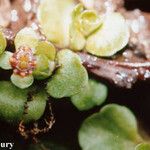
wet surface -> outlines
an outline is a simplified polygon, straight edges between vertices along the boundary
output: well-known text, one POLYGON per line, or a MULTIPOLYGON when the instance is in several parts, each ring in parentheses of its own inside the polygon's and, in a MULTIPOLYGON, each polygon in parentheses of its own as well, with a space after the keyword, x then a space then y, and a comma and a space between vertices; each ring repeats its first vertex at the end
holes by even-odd
POLYGON ((7 28, 11 29, 14 33, 16 33, 22 28, 29 25, 34 26, 36 26, 33 23, 36 15, 36 11, 38 2, 38 0, 5 0, 0 0, 0 10, 1 14, 0 19, 0 25, 7 28), (5 14, 3 17, 2 14, 5 14))
POLYGON ((92 56, 86 53, 79 53, 79 57, 80 56, 84 66, 86 67, 88 71, 95 74, 100 77, 104 78, 111 81, 112 82, 116 85, 121 86, 119 87, 131 88, 134 83, 138 80, 145 80, 150 78, 150 62, 140 61, 142 62, 128 62, 112 60, 109 60, 98 58, 94 56, 92 56))
POLYGON ((109 80, 118 86, 129 88, 131 88, 134 83, 139 80, 146 80, 150 78, 150 17, 149 13, 144 13, 142 12, 138 9, 132 11, 128 11, 124 8, 120 8, 118 11, 125 17, 130 31, 130 37, 128 45, 120 52, 116 54, 110 58, 99 58, 86 53, 79 53, 80 56, 84 64, 88 71, 98 76, 106 79, 109 80))

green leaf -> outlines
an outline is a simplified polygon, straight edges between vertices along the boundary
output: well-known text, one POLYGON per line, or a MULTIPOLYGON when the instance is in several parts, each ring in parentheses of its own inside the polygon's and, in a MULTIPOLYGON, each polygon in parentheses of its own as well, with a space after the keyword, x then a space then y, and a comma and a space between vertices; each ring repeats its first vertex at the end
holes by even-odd
POLYGON ((69 50, 61 50, 58 54, 57 56, 58 62, 59 67, 56 72, 49 81, 47 85, 47 90, 50 95, 56 98, 69 97, 76 94, 82 90, 84 88, 85 88, 88 83, 88 77, 86 69, 82 66, 81 61, 78 55, 69 50))
POLYGON ((79 4, 75 6, 72 12, 72 20, 76 20, 80 14, 84 11, 84 7, 80 2, 79 4))
POLYGON ((88 84, 87 88, 83 89, 82 92, 79 93, 71 97, 72 102, 78 109, 82 111, 83 110, 87 110, 92 108, 92 107, 101 105, 105 100, 107 96, 107 88, 104 84, 100 83, 97 82, 93 80, 89 80, 89 84, 88 84))
POLYGON ((22 116, 23 116, 24 108, 24 104, 27 100, 27 96, 28 90, 23 90, 16 87, 10 82, 6 81, 0 81, 0 119, 1 119, 7 122, 11 123, 15 123, 21 120, 22 116))
POLYGON ((1 55, 0 56, 0 67, 3 69, 7 70, 12 69, 10 62, 10 59, 12 56, 14 54, 8 51, 6 51, 1 55))
POLYGON ((34 80, 33 76, 31 75, 30 75, 23 77, 19 75, 13 74, 11 76, 11 80, 14 85, 22 89, 29 88, 27 87, 31 86, 34 80))
POLYGON ((44 113, 46 105, 47 95, 46 91, 42 90, 41 91, 37 91, 35 94, 33 90, 33 94, 31 91, 32 96, 31 94, 31 98, 30 101, 27 102, 27 107, 28 105, 27 112, 28 113, 23 116, 23 121, 27 123, 33 121, 35 121, 41 118, 41 117, 44 113))
POLYGON ((16 87, 11 82, 5 81, 0 81, 0 119, 6 122, 15 124, 22 120, 26 123, 30 123, 29 122, 38 120, 43 114, 45 109, 47 97, 46 91, 40 89, 36 87, 32 87, 24 90, 16 87), (25 103, 27 103, 28 107, 27 110, 27 114, 24 114, 25 107, 25 103), (31 100, 30 102, 28 98, 29 96, 30 93, 31 100))
POLYGON ((117 13, 113 13, 105 15, 103 20, 103 24, 99 30, 94 33, 90 36, 88 37, 86 45, 86 49, 88 52, 97 56, 111 56, 113 55, 127 45, 127 44, 129 40, 129 32, 128 27, 125 21, 125 20, 121 14, 117 13))
POLYGON ((36 33, 32 28, 26 27, 22 29, 17 33, 17 34, 14 41, 15 43, 16 50, 21 46, 27 46, 31 48, 35 48, 37 46, 38 42, 38 37, 36 33))
POLYGON ((78 4, 74 9, 72 13, 72 22, 70 26, 70 48, 73 50, 81 50, 85 47, 86 41, 86 37, 99 28, 101 25, 102 24, 100 19, 96 12, 93 10, 85 10, 85 12, 82 4, 78 4))
POLYGON ((34 78, 39 79, 37 80, 41 80, 49 77, 52 73, 55 67, 54 67, 55 65, 53 61, 49 61, 48 57, 47 57, 44 55, 37 55, 36 57, 36 61, 37 65, 36 63, 36 68, 33 73, 34 78))
POLYGON ((35 54, 38 55, 43 55, 47 56, 49 60, 54 60, 56 55, 56 50, 54 46, 52 46, 54 45, 49 42, 44 41, 40 41, 37 46, 36 49, 35 54))
POLYGON ((150 144, 146 143, 141 143, 143 144, 139 144, 136 148, 136 150, 150 150, 150 144))
POLYGON ((62 48, 70 46, 69 45, 69 28, 71 21, 71 14, 75 4, 74 0, 41 0, 40 3, 38 10, 38 19, 41 26, 41 29, 44 34, 48 39, 49 40, 57 45, 57 46, 62 48))
POLYGON ((78 17, 76 23, 77 28, 78 28, 83 35, 87 37, 89 35, 96 30, 102 25, 102 22, 100 18, 96 12, 97 11, 91 10, 86 10, 82 12, 78 17))
POLYGON ((94 114, 85 120, 82 125, 79 132, 79 142, 82 149, 83 150, 101 150, 99 149, 106 150, 135 150, 136 145, 140 143, 141 143, 142 139, 138 133, 137 124, 135 117, 131 111, 128 108, 114 104, 110 104, 101 109, 101 111, 95 114, 94 114))
POLYGON ((7 45, 6 39, 5 38, 2 32, 0 30, 0 55, 3 53, 7 45))
POLYGON ((83 49, 85 47, 86 41, 85 37, 81 34, 81 32, 76 29, 74 25, 71 25, 70 28, 70 47, 72 50, 79 51, 83 49))

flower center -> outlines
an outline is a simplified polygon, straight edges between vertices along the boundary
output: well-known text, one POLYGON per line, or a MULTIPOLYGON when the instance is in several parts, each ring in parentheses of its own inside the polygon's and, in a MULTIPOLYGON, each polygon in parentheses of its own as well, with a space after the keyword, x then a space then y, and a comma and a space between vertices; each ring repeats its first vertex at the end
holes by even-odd
POLYGON ((26 46, 22 46, 18 48, 17 52, 15 52, 10 60, 10 63, 13 69, 14 73, 24 77, 25 76, 32 74, 32 73, 36 66, 36 60, 35 56, 34 56, 32 51, 31 48, 30 48, 26 46))

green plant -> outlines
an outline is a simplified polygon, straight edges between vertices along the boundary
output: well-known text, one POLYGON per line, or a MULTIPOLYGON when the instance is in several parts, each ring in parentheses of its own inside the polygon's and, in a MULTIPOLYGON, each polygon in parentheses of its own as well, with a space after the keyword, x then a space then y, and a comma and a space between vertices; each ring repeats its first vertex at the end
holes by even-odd
MULTIPOLYGON (((36 123, 34 130, 33 129, 26 134, 24 125, 22 128, 22 123, 28 124, 38 122, 46 111, 47 102, 65 99, 69 101, 80 111, 86 111, 104 104, 108 94, 108 90, 105 85, 91 78, 86 69, 77 52, 89 53, 98 57, 108 57, 112 56, 125 47, 129 40, 129 31, 124 17, 119 13, 114 12, 106 14, 99 14, 96 10, 90 9, 88 10, 84 8, 83 4, 78 4, 73 0, 43 0, 39 2, 37 17, 40 27, 40 33, 35 32, 31 27, 26 27, 20 30, 15 36, 14 43, 15 50, 7 48, 7 41, 1 29, 0 32, 0 71, 8 73, 7 80, 0 76, 0 119, 10 124, 20 124, 21 131, 23 136, 28 137, 28 134, 35 135, 39 133, 48 131, 51 127, 53 123, 50 123, 45 120, 46 125, 48 125, 48 129, 39 130, 36 123), (40 34, 41 32, 46 37, 42 39, 40 34)), ((110 104, 105 106, 98 112, 87 118, 83 123, 79 131, 79 142, 82 150, 149 150, 150 146, 148 142, 142 138, 138 131, 137 123, 134 115, 128 108, 114 104, 110 104)), ((52 142, 52 143, 45 142, 51 149, 66 149, 52 142)), ((30 149, 40 149, 37 145, 32 145, 30 149)), ((52 120, 48 115, 50 121, 52 120)))
POLYGON ((83 150, 92 150, 90 149, 98 150, 102 149, 109 150, 141 150, 146 150, 150 148, 150 145, 145 143, 147 142, 142 138, 138 132, 137 122, 136 121, 135 117, 131 111, 127 108, 123 106, 120 106, 116 104, 110 104, 108 105, 103 107, 100 111, 100 112, 94 114, 86 119, 83 123, 79 131, 79 142, 83 150))

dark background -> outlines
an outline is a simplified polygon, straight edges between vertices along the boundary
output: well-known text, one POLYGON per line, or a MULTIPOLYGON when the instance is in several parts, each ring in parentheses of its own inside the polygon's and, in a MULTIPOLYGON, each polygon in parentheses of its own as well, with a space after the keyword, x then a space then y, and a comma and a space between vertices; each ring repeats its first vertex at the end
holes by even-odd
POLYGON ((144 11, 150 12, 150 0, 125 0, 125 7, 132 10, 133 9, 139 8, 144 11))

